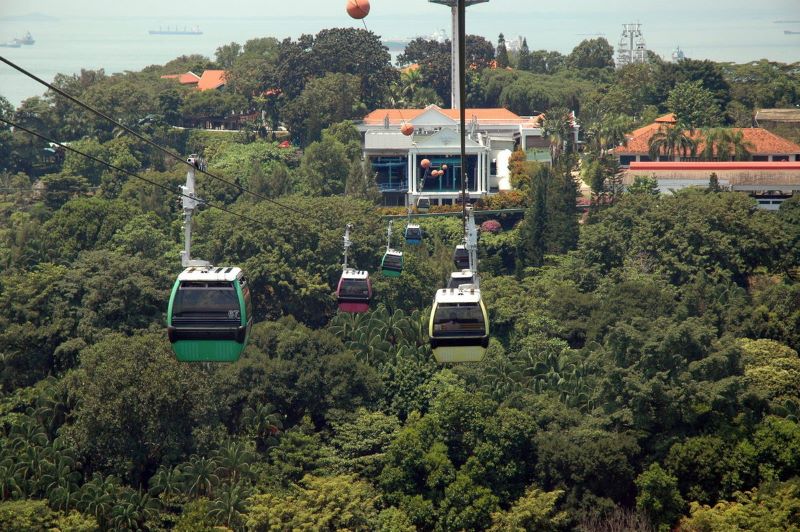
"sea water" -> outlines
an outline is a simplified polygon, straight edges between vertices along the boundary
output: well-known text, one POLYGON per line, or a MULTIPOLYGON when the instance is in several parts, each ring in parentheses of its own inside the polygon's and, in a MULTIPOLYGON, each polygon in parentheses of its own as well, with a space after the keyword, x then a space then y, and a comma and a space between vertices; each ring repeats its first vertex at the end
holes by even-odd
MULTIPOLYGON (((187 16, 183 18, 62 16, 54 20, 21 20, 4 16, 0 6, 0 43, 31 32, 36 41, 35 45, 18 48, 0 48, 0 54, 50 82, 56 73, 77 73, 82 69, 104 69, 107 74, 129 70, 135 71, 152 64, 163 64, 181 55, 200 54, 213 59, 217 47, 232 42, 242 43, 251 38, 272 36, 280 39, 342 26, 364 27, 346 17, 293 16, 283 17, 254 16, 248 18, 187 16), (199 27, 203 35, 149 35, 148 30, 168 27, 181 29, 199 27)), ((526 37, 531 50, 546 49, 569 53, 581 40, 601 34, 616 47, 624 22, 641 22, 647 47, 668 60, 673 49, 679 45, 689 58, 744 62, 762 58, 789 63, 800 61, 800 35, 784 35, 783 29, 800 30, 800 24, 775 24, 776 19, 800 19, 800 8, 792 13, 762 5, 749 9, 726 10, 716 5, 700 6, 691 14, 677 13, 666 6, 660 11, 649 7, 638 12, 600 10, 585 14, 537 13, 533 2, 504 0, 508 9, 490 11, 491 4, 469 8, 467 20, 467 32, 482 35, 495 43, 500 32, 510 41, 520 35, 526 37)), ((449 31, 450 17, 446 8, 441 8, 441 16, 407 14, 388 17, 373 13, 366 21, 368 28, 387 40, 429 35, 443 27, 449 31)), ((0 93, 16 106, 27 97, 43 94, 45 88, 5 65, 0 63, 0 93)), ((502 0, 498 0, 494 6, 501 7, 502 0)))

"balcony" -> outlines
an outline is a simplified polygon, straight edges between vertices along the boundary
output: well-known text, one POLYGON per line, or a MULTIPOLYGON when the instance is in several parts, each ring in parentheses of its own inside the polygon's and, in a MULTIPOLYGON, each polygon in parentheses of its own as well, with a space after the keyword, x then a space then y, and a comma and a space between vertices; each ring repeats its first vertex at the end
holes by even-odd
POLYGON ((383 193, 390 192, 408 192, 408 180, 400 180, 398 181, 378 182, 377 185, 378 190, 383 193))

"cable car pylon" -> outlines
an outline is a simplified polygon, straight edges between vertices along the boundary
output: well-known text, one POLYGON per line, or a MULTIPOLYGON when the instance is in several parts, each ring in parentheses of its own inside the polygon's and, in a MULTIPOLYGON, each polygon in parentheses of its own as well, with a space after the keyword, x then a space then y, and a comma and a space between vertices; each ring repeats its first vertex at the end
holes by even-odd
MULTIPOLYGON (((459 105, 460 117, 461 176, 461 191, 464 243, 468 256, 468 271, 455 272, 458 282, 466 276, 471 282, 451 287, 453 283, 453 275, 447 288, 437 290, 431 311, 429 326, 430 345, 438 363, 457 362, 479 362, 483 360, 489 341, 489 324, 488 315, 481 296, 477 254, 478 232, 475 224, 473 208, 469 203, 467 187, 466 128, 465 109, 459 105)), ((466 40, 465 29, 465 16, 466 0, 458 0, 457 5, 458 28, 459 100, 465 101, 466 40)))

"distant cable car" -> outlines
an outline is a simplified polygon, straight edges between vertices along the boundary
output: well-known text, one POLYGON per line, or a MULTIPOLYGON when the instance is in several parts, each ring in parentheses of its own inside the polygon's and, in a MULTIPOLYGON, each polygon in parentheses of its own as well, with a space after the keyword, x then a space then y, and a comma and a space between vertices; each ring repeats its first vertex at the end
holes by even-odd
POLYGON ((456 269, 461 270, 470 269, 469 258, 469 252, 465 245, 461 244, 456 246, 453 256, 453 261, 456 269))
POLYGON ((343 271, 337 287, 337 300, 340 312, 361 313, 368 311, 372 293, 372 289, 368 272, 348 268, 343 271))
POLYGON ((398 277, 401 275, 403 267, 403 253, 392 248, 391 243, 393 222, 390 219, 387 230, 387 242, 386 251, 381 262, 381 270, 383 275, 387 277, 398 277))
POLYGON ((417 211, 421 213, 425 213, 429 212, 431 204, 429 198, 425 196, 420 196, 417 201, 417 211))
POLYGON ((241 270, 235 267, 189 267, 180 274, 173 287, 167 313, 168 336, 177 359, 186 362, 232 362, 237 360, 246 345, 253 320, 250 290, 241 270))
POLYGON ((439 363, 454 362, 479 362, 483 360, 489 341, 489 322, 487 312, 482 300, 480 290, 474 287, 470 288, 462 286, 458 289, 440 289, 436 293, 429 323, 430 344, 436 359, 439 363))
POLYGON ((408 223, 405 230, 404 236, 407 244, 412 245, 418 245, 422 243, 423 237, 423 233, 420 225, 416 224, 408 223))
POLYGON ((391 249, 388 249, 384 255, 381 264, 381 270, 383 275, 387 277, 398 277, 402 274, 404 260, 402 252, 391 249))
POLYGON ((456 288, 456 289, 463 285, 470 285, 474 284, 475 280, 474 274, 471 270, 467 269, 462 269, 464 270, 452 272, 450 276, 447 288, 451 289, 456 288))

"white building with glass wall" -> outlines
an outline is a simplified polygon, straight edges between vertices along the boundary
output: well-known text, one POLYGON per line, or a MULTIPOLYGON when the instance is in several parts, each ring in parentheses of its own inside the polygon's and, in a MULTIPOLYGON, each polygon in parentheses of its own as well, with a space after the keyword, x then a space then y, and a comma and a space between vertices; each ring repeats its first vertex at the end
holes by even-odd
MULTIPOLYGON (((429 197, 433 205, 453 204, 460 194, 460 166, 459 109, 442 109, 433 105, 423 109, 380 109, 370 112, 358 126, 363 135, 363 152, 375 175, 386 205, 413 205, 420 196, 429 197), (410 124, 414 130, 412 135, 403 135, 400 128, 405 124, 410 124), (431 162, 427 170, 419 164, 425 159, 431 162), (444 171, 442 176, 432 176, 434 170, 444 171)), ((506 109, 466 109, 467 137, 466 144, 468 189, 473 199, 511 189, 508 161, 514 149, 520 147, 527 151, 529 159, 549 163, 549 144, 541 127, 541 117, 522 117, 506 109)))

